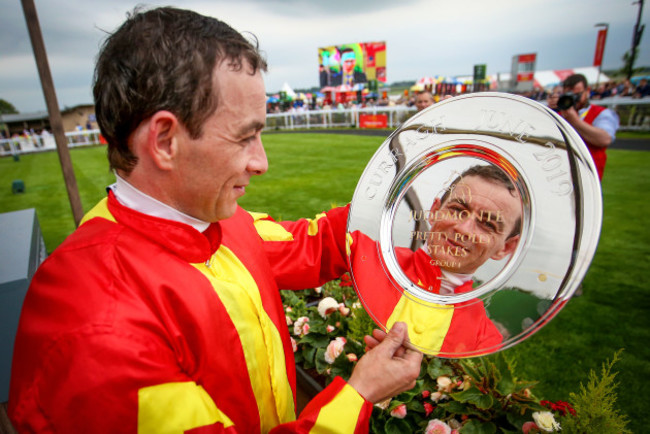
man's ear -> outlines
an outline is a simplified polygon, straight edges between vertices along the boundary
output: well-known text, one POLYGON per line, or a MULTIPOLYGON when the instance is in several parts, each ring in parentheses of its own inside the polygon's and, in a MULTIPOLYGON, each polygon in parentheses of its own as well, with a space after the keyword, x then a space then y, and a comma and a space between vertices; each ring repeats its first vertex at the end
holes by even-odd
POLYGON ((494 254, 491 259, 495 260, 499 260, 513 253, 517 246, 518 242, 520 238, 520 235, 516 235, 507 239, 504 244, 503 248, 494 254))
POLYGON ((147 150, 151 157, 154 164, 161 170, 169 170, 173 168, 178 151, 178 135, 180 132, 180 124, 176 116, 172 113, 168 111, 163 110, 157 112, 149 119, 147 135, 147 150))

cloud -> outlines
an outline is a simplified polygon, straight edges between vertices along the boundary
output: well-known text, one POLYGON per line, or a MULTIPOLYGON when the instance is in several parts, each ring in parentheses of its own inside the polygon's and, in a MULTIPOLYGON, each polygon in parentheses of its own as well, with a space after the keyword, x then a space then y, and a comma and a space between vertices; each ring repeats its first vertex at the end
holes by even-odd
MULTIPOLYGON (((298 89, 317 85, 317 48, 323 46, 353 42, 386 41, 388 82, 413 80, 426 75, 470 75, 474 64, 487 63, 488 74, 510 71, 512 55, 533 52, 538 54, 537 69, 564 69, 592 64, 597 31, 593 24, 605 21, 610 25, 603 66, 607 69, 622 67, 621 57, 630 47, 632 28, 636 20, 637 6, 606 0, 529 0, 525 2, 509 0, 474 1, 388 0, 331 0, 327 2, 298 0, 241 0, 237 3, 222 0, 180 1, 155 0, 146 3, 152 6, 171 4, 222 19, 241 32, 248 31, 257 36, 271 66, 265 80, 269 92, 277 92, 285 81, 298 89)), ((137 3, 131 0, 113 0, 106 2, 71 0, 38 0, 36 7, 59 100, 71 105, 89 103, 94 60, 106 32, 113 32, 137 3)), ((0 97, 11 102, 22 112, 43 110, 43 98, 33 89, 41 89, 22 10, 18 1, 4 6, 0 20, 0 97)), ((638 58, 640 63, 650 58, 647 31, 638 58)))

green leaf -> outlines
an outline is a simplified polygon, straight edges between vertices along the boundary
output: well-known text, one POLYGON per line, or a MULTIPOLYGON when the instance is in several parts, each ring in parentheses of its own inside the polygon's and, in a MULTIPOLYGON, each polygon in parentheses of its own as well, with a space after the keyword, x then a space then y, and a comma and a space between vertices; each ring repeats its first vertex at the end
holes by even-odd
POLYGON ((427 367, 427 373, 432 379, 436 379, 440 376, 446 375, 450 376, 454 374, 453 368, 444 359, 438 358, 432 358, 429 363, 427 367))
POLYGON ((310 333, 300 338, 299 344, 307 344, 319 348, 326 348, 329 344, 331 340, 328 336, 323 335, 315 333, 310 333))
POLYGON ((412 427, 410 426, 408 422, 403 419, 396 418, 391 416, 387 421, 384 427, 387 434, 400 434, 409 433, 413 431, 412 427))
POLYGON ((495 401, 492 395, 482 393, 477 387, 473 386, 468 389, 461 392, 453 393, 449 396, 461 402, 467 402, 473 404, 477 407, 481 409, 487 409, 491 408, 495 401))
POLYGON ((462 434, 494 434, 497 432, 497 428, 495 424, 491 422, 484 422, 475 419, 471 419, 464 424, 459 431, 462 434))
POLYGON ((314 361, 316 370, 317 370, 320 375, 324 374, 329 367, 327 363, 324 358, 325 350, 324 348, 318 348, 316 352, 315 360, 314 361))
POLYGON ((497 383, 496 390, 501 394, 505 396, 514 393, 516 389, 515 384, 515 380, 510 366, 504 357, 503 353, 497 353, 495 356, 495 364, 496 368, 500 374, 500 378, 497 383))

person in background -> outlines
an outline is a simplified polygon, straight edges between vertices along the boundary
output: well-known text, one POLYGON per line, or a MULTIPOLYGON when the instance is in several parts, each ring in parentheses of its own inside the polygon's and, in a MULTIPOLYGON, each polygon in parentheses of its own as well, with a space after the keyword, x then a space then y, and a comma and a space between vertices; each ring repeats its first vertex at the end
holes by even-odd
POLYGON ((415 100, 415 105, 418 112, 434 104, 434 98, 431 92, 426 90, 418 93, 415 100))
POLYGON ((556 91, 547 99, 548 107, 559 112, 562 117, 576 130, 587 146, 594 162, 600 179, 602 180, 607 158, 606 149, 614 142, 619 125, 618 115, 612 110, 602 106, 591 104, 589 100, 590 89, 585 76, 581 74, 573 74, 565 79, 562 89, 564 94, 571 93, 573 101, 569 107, 558 107, 560 93, 556 91))
POLYGON ((376 331, 365 339, 369 349, 357 363, 348 381, 338 377, 310 402, 300 415, 296 415, 296 377, 294 359, 279 289, 313 288, 347 271, 345 236, 348 208, 337 208, 313 220, 276 223, 265 214, 249 213, 237 205, 253 178, 266 172, 268 164, 261 137, 266 115, 266 98, 262 73, 267 67, 256 46, 224 22, 186 10, 166 7, 146 11, 136 10, 104 43, 97 59, 94 86, 97 123, 108 143, 108 159, 117 177, 106 197, 85 216, 80 227, 47 258, 34 276, 24 303, 15 345, 9 402, 9 417, 19 432, 231 432, 367 432, 373 404, 413 387, 420 372, 422 353, 406 348, 407 326, 399 322, 387 333, 376 331))

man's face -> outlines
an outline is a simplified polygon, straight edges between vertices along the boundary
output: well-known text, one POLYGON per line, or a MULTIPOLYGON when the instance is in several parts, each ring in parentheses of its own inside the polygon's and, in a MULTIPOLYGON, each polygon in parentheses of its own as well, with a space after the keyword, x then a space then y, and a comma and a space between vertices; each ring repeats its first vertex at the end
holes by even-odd
POLYGON ((567 87, 564 88, 564 92, 571 92, 577 95, 580 95, 578 102, 576 105, 576 111, 586 107, 589 95, 589 89, 584 86, 584 83, 579 82, 571 88, 567 87))
POLYGON ((432 233, 426 246, 432 259, 432 264, 451 272, 466 274, 472 274, 489 259, 499 260, 514 252, 520 235, 507 238, 521 215, 521 206, 519 198, 512 195, 507 188, 497 181, 486 180, 478 176, 466 176, 455 186, 442 205, 439 198, 435 200, 428 218, 432 233))
POLYGON ((204 123, 201 137, 193 140, 183 127, 179 139, 179 160, 177 174, 179 189, 176 195, 177 209, 204 221, 213 222, 231 217, 235 212, 238 198, 245 194, 245 188, 249 183, 251 177, 266 172, 268 163, 261 139, 261 132, 265 124, 266 106, 266 99, 263 79, 259 71, 251 76, 249 67, 246 63, 240 71, 231 71, 224 60, 214 71, 214 91, 218 99, 218 108, 204 123))
POLYGON ((418 111, 420 111, 432 105, 434 102, 432 95, 428 93, 421 93, 423 94, 418 94, 416 97, 415 104, 418 111))
POLYGON ((343 69, 346 74, 351 74, 354 70, 354 68, 356 64, 356 59, 354 53, 350 52, 347 52, 343 54, 342 59, 342 63, 343 69))

